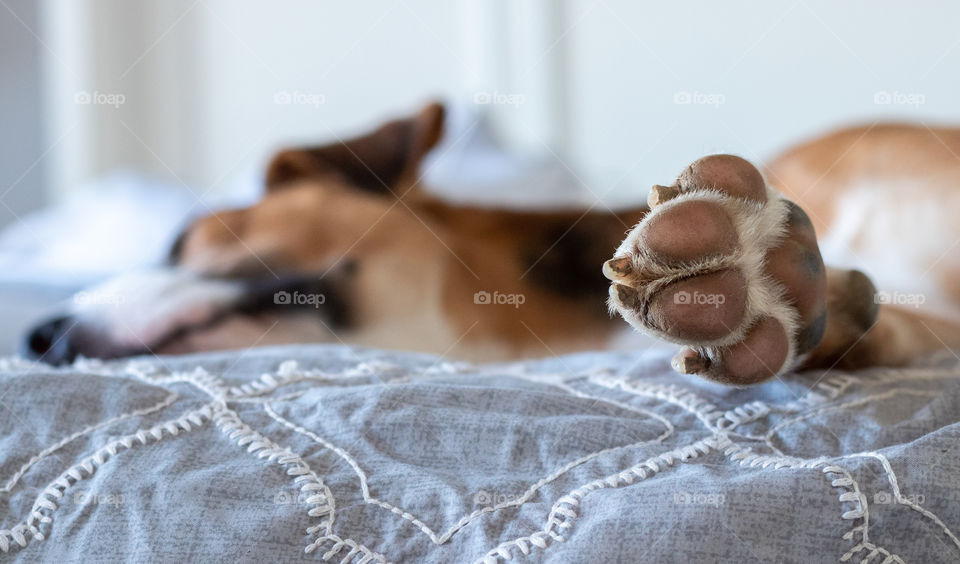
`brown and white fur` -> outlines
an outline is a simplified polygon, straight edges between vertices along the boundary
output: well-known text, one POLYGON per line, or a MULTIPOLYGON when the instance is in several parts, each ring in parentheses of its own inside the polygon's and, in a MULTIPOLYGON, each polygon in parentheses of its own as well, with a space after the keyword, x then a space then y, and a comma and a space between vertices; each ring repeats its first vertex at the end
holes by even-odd
POLYGON ((876 124, 837 131, 790 149, 771 162, 765 173, 771 183, 807 212, 816 229, 824 255, 838 265, 850 265, 862 269, 880 290, 876 324, 856 342, 840 352, 836 340, 841 328, 828 324, 825 340, 810 363, 814 365, 837 362, 846 367, 900 365, 931 352, 960 346, 960 223, 954 219, 960 209, 960 129, 906 124, 876 124))
MULTIPOLYGON (((123 294, 123 299, 95 306, 75 304, 66 315, 39 325, 28 338, 28 351, 50 362, 66 362, 79 355, 107 358, 149 353, 176 353, 292 342, 337 342, 433 352, 452 358, 489 360, 548 355, 606 347, 628 328, 607 312, 608 279, 625 280, 604 261, 629 257, 631 269, 639 268, 647 243, 637 241, 656 215, 681 200, 725 199, 725 207, 743 207, 742 196, 695 185, 693 194, 679 181, 659 194, 663 201, 614 213, 578 209, 536 212, 451 205, 419 187, 419 163, 442 136, 444 108, 432 103, 412 118, 390 122, 370 133, 343 143, 280 152, 268 167, 266 196, 253 207, 216 213, 189 225, 172 251, 169 265, 156 271, 123 276, 91 291, 123 294), (278 294, 322 297, 323 303, 283 303, 278 294)), ((750 292, 743 315, 723 338, 674 338, 633 318, 614 290, 610 306, 629 321, 668 339, 691 345, 675 366, 735 385, 758 382, 797 365, 854 367, 904 364, 920 354, 960 344, 960 330, 947 311, 960 311, 960 229, 952 219, 960 208, 960 130, 886 125, 840 131, 788 151, 764 169, 768 213, 732 211, 738 256, 684 262, 671 280, 687 280, 712 260, 737 265, 750 292), (809 255, 817 249, 812 230, 786 220, 803 215, 766 186, 770 184, 807 212, 824 249, 846 249, 881 290, 923 291, 927 307, 878 306, 869 279, 854 271, 829 269, 822 284, 763 275, 776 265, 769 248, 791 244, 809 255), (745 374, 729 373, 718 350, 746 340, 764 316, 778 320, 786 333, 786 361, 745 374), (806 318, 825 311, 825 326, 809 333, 805 346, 798 345, 806 318), (886 272, 906 274, 889 279, 886 272)), ((675 227, 662 227, 665 244, 680 249, 690 241, 675 227)), ((709 178, 722 178, 740 162, 721 160, 709 178)))

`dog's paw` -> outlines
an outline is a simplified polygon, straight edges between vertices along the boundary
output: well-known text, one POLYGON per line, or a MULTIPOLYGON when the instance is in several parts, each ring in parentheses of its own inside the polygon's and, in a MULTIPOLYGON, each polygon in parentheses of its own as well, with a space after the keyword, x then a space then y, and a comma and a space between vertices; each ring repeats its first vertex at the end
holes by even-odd
POLYGON ((686 347, 674 357, 673 366, 679 372, 699 375, 726 384, 743 385, 761 382, 795 367, 823 338, 826 320, 826 274, 811 222, 803 210, 768 187, 759 171, 746 160, 730 155, 715 155, 700 159, 688 167, 672 186, 655 186, 650 195, 650 213, 632 230, 602 270, 611 281, 609 307, 635 327, 686 347))

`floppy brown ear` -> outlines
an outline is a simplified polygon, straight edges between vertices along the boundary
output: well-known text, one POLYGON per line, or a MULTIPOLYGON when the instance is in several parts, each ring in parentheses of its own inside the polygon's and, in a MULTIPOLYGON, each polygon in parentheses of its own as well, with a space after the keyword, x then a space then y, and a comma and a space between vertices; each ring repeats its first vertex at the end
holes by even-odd
POLYGON ((363 190, 378 193, 393 193, 401 197, 414 188, 419 164, 426 153, 435 146, 442 136, 445 110, 440 103, 430 103, 413 117, 388 122, 367 135, 319 147, 284 150, 275 156, 268 168, 266 180, 268 192, 308 178, 336 178, 363 190))

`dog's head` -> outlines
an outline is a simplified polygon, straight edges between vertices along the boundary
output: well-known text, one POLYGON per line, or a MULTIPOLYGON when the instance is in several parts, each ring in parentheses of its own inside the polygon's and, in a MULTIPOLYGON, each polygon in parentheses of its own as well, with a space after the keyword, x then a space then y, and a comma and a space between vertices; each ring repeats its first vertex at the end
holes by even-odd
POLYGON ((435 227, 413 210, 421 193, 417 186, 420 160, 441 138, 444 110, 435 103, 409 119, 391 121, 365 136, 316 148, 286 150, 278 154, 267 169, 265 198, 250 208, 220 212, 201 218, 185 229, 172 249, 168 266, 149 272, 130 273, 84 292, 63 315, 40 324, 27 336, 27 352, 50 362, 67 362, 78 356, 108 358, 147 353, 176 353, 284 342, 327 341, 378 342, 375 332, 392 332, 399 347, 405 345, 403 337, 418 338, 410 328, 428 324, 421 319, 437 312, 442 264, 450 258, 435 227))

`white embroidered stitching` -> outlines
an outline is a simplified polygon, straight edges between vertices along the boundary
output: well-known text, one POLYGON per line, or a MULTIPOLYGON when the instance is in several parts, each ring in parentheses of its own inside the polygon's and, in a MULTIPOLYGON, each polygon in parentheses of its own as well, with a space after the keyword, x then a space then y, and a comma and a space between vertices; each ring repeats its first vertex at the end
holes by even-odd
POLYGON ((592 401, 605 403, 655 419, 664 425, 667 431, 655 440, 658 442, 662 442, 671 436, 675 429, 673 424, 666 418, 652 411, 613 400, 592 395, 582 392, 563 382, 558 382, 553 385, 567 392, 580 398, 592 400, 592 401))
MULTIPOLYGON (((410 522, 424 533, 437 545, 444 544, 458 531, 480 515, 511 506, 519 506, 529 501, 540 488, 553 481, 573 468, 601 455, 614 451, 654 442, 661 442, 674 431, 668 422, 666 431, 656 439, 604 449, 581 457, 566 464, 530 486, 519 498, 479 509, 463 517, 440 536, 419 518, 389 503, 372 496, 369 490, 366 473, 361 469, 356 459, 346 451, 324 439, 315 433, 286 419, 275 412, 268 402, 263 407, 269 416, 290 429, 309 438, 334 452, 349 464, 359 478, 364 501, 383 508, 410 522)), ((659 420, 663 418, 653 416, 659 420)))
POLYGON ((144 365, 142 361, 129 361, 123 369, 125 373, 135 377, 149 384, 162 386, 166 384, 181 382, 191 384, 214 400, 222 400, 226 394, 226 390, 221 379, 208 373, 203 367, 198 366, 189 372, 176 372, 163 376, 152 376, 156 369, 151 365, 144 365))
POLYGON ((27 546, 29 539, 24 533, 30 532, 32 538, 39 541, 46 538, 39 526, 52 524, 53 520, 51 515, 58 507, 57 501, 62 498, 65 492, 76 483, 93 475, 98 468, 118 453, 121 448, 130 450, 137 440, 143 445, 161 440, 166 436, 178 436, 181 430, 187 432, 201 426, 211 417, 212 404, 173 419, 111 441, 63 472, 38 495, 31 510, 29 517, 8 530, 0 530, 0 551, 7 552, 11 546, 10 537, 22 548, 27 546))
MULTIPOLYGON (((228 399, 248 398, 271 392, 281 387, 305 381, 332 381, 376 375, 382 376, 383 372, 398 372, 403 369, 395 364, 375 361, 371 362, 362 362, 341 373, 333 373, 318 369, 301 369, 297 361, 289 360, 281 363, 275 372, 261 375, 259 379, 237 386, 233 386, 226 390, 228 399)), ((455 374, 471 370, 470 366, 463 363, 441 363, 426 370, 422 374, 455 374)), ((410 376, 389 378, 390 383, 409 380, 410 376)))
POLYGON ((370 562, 376 562, 379 564, 388 564, 386 558, 381 554, 373 551, 362 545, 361 545, 350 539, 345 539, 333 534, 328 534, 317 539, 314 544, 314 549, 321 548, 321 544, 333 543, 332 547, 321 555, 322 560, 328 561, 335 557, 339 556, 343 550, 349 548, 349 552, 340 561, 341 564, 348 564, 356 558, 361 557, 355 564, 366 564, 370 562))
POLYGON ((769 405, 761 401, 755 401, 736 407, 725 412, 715 421, 715 426, 720 429, 728 432, 744 424, 752 422, 760 419, 771 413, 771 409, 769 405))
MULTIPOLYGON (((841 556, 840 560, 846 562, 854 555, 865 550, 871 551, 862 562, 868 562, 875 555, 885 555, 884 562, 904 564, 902 558, 869 541, 869 505, 849 471, 838 465, 829 463, 826 458, 804 459, 782 455, 764 455, 753 453, 751 449, 735 444, 722 435, 718 435, 720 443, 713 448, 723 449, 726 456, 743 466, 779 469, 812 469, 822 466, 823 474, 838 474, 842 477, 831 480, 831 486, 846 490, 838 496, 841 503, 855 503, 854 508, 845 511, 840 518, 847 520, 863 520, 862 524, 856 525, 841 537, 850 541, 859 532, 862 540, 841 556)), ((476 561, 485 564, 493 564, 501 558, 511 560, 510 548, 517 547, 524 555, 529 554, 528 543, 543 549, 550 539, 564 541, 563 537, 557 534, 551 527, 570 528, 573 524, 568 520, 561 522, 555 518, 556 514, 576 518, 576 507, 565 507, 560 503, 568 497, 578 501, 583 498, 574 494, 587 485, 563 497, 554 505, 544 530, 500 545, 476 561)), ((898 502, 909 506, 932 520, 960 547, 960 541, 937 516, 911 502, 900 494, 895 475, 885 457, 876 453, 864 453, 853 456, 872 456, 882 461, 895 496, 898 502)), ((630 475, 624 472, 592 483, 601 487, 616 487, 620 484, 616 478, 625 478, 630 475)), ((656 472, 660 469, 653 458, 643 463, 656 472)))
POLYGON ((315 550, 323 538, 329 538, 332 533, 336 507, 335 500, 330 490, 303 459, 288 448, 284 448, 250 427, 242 421, 237 413, 225 407, 222 403, 218 403, 214 410, 213 419, 217 427, 232 440, 236 441, 239 446, 246 447, 246 451, 261 459, 265 458, 286 468, 286 473, 294 478, 294 483, 300 487, 301 493, 307 496, 305 502, 312 507, 308 511, 309 516, 322 518, 317 525, 309 527, 306 532, 311 535, 321 532, 320 537, 304 549, 309 554, 315 550))
POLYGON ((624 470, 580 486, 557 500, 552 507, 543 529, 525 537, 502 543, 476 560, 474 564, 496 564, 500 559, 509 560, 513 557, 511 550, 517 549, 524 555, 530 554, 530 545, 545 550, 551 541, 565 542, 566 538, 557 531, 571 529, 578 516, 578 508, 582 500, 593 491, 606 488, 614 488, 644 480, 673 466, 676 461, 685 462, 731 444, 724 435, 715 435, 695 442, 689 445, 677 448, 650 458, 624 470))
POLYGON ((764 438, 765 442, 770 449, 777 454, 784 455, 782 451, 773 444, 773 438, 779 431, 788 426, 814 417, 828 411, 843 409, 849 407, 870 403, 877 400, 885 399, 899 395, 924 396, 935 396, 940 395, 936 392, 919 390, 914 390, 903 388, 896 388, 881 393, 869 395, 845 403, 833 405, 828 405, 779 422, 770 429, 764 438))
MULTIPOLYGON (((28 518, 8 530, 0 530, 0 548, 4 553, 12 546, 11 541, 22 548, 28 545, 30 537, 41 541, 44 537, 39 527, 52 522, 52 514, 66 489, 92 474, 122 447, 130 448, 135 438, 143 444, 164 438, 164 431, 171 435, 191 430, 190 423, 199 426, 213 416, 211 409, 222 414, 228 426, 238 424, 223 431, 261 458, 269 457, 282 465, 286 462, 274 457, 277 449, 296 458, 285 460, 291 463, 300 458, 287 449, 282 449, 240 421, 235 412, 227 409, 222 400, 178 418, 110 442, 90 456, 69 468, 38 497, 28 518), (237 419, 231 421, 229 413, 237 419)), ((708 401, 687 390, 674 386, 658 386, 634 380, 592 377, 587 380, 611 388, 617 387, 636 395, 652 397, 674 404, 693 414, 711 430, 728 429, 759 419, 772 412, 799 411, 838 397, 854 384, 862 382, 858 377, 842 373, 833 375, 817 385, 806 397, 784 405, 769 405, 762 402, 750 402, 722 412, 708 401)), ((761 455, 730 441, 724 433, 699 442, 709 445, 701 453, 710 452, 709 441, 721 440, 725 446, 714 445, 713 449, 725 448, 724 453, 731 459, 745 466, 779 469, 786 468, 822 468, 823 475, 834 474, 831 485, 844 491, 838 496, 841 503, 854 503, 853 507, 843 512, 842 519, 862 522, 843 535, 843 539, 852 540, 859 534, 861 539, 840 558, 845 561, 860 553, 867 552, 864 563, 879 555, 885 556, 884 562, 902 562, 901 558, 869 541, 869 504, 848 470, 823 458, 803 459, 781 455, 761 455)), ((501 545, 480 559, 485 562, 511 558, 511 550, 529 555, 531 547, 546 548, 551 541, 561 542, 565 539, 561 532, 573 526, 580 500, 567 494, 555 503, 543 531, 501 545)), ((188 382, 209 395, 222 399, 241 387, 225 388, 221 380, 209 374, 201 368, 188 373, 178 373, 157 377, 154 370, 128 370, 128 374, 153 384, 188 382)), ((306 552, 334 543, 323 555, 325 560, 340 556, 346 550, 343 563, 360 558, 359 562, 384 562, 384 557, 349 539, 343 539, 331 533, 322 535, 307 547, 306 552)), ((874 452, 845 455, 839 459, 871 457, 881 462, 897 501, 932 521, 960 548, 960 540, 936 515, 905 498, 900 491, 897 477, 885 456, 874 452)), ((827 405, 779 423, 771 432, 823 412, 884 398, 899 393, 910 395, 937 395, 932 392, 898 388, 838 405, 827 405)), ((687 447, 681 447, 640 464, 644 480, 647 469, 655 473, 673 465, 674 453, 694 450, 691 457, 699 456, 695 443, 687 447), (669 460, 657 460, 665 455, 669 460)), ((633 482, 639 474, 634 467, 588 484, 584 487, 602 484, 593 488, 616 487, 633 482)), ((395 370, 395 365, 374 362, 367 365, 362 364, 342 375, 326 375, 334 377, 374 372, 381 368, 395 370)), ((902 373, 877 370, 870 373, 871 383, 902 382, 902 373)), ((326 508, 330 509, 329 525, 333 522, 333 508, 321 502, 334 499, 316 493, 312 497, 317 516, 324 517, 326 508)), ((924 379, 956 378, 950 371, 930 368, 917 377, 924 379)), ((581 397, 592 398, 561 381, 557 386, 581 397)), ((674 430, 669 420, 648 412, 667 426, 667 437, 674 430)), ((644 410, 602 398, 594 398, 636 411, 644 410)), ((390 511, 407 519, 412 516, 384 503, 390 511)), ((85 369, 99 369, 103 365, 91 360, 85 369)), ((307 530, 311 535, 323 528, 324 522, 307 530)), ((242 392, 245 396, 262 392, 255 387, 242 392)), ((288 362, 288 373, 297 372, 296 362, 288 362)), ((595 455, 636 445, 626 445, 601 451, 595 455)), ((8 359, 0 359, 0 368, 9 368, 8 359)), ((358 474, 365 490, 365 475, 358 474)), ((232 401, 243 401, 254 397, 240 397, 232 401)), ((97 425, 106 425, 118 418, 114 418, 97 425)), ((449 367, 443 367, 439 372, 448 373, 449 367)), ((303 475, 295 473, 299 484, 303 475)), ((313 484, 315 492, 322 489, 313 484)), ((282 364, 277 373, 284 372, 282 364)), ((108 372, 112 377, 122 375, 108 372)), ((307 374, 321 372, 308 370, 307 374)), ((299 391, 287 396, 303 393, 299 391)))
POLYGON ((280 365, 274 374, 263 374, 258 381, 254 381, 229 388, 228 392, 231 397, 246 397, 258 395, 270 392, 282 386, 305 380, 322 380, 326 379, 333 380, 342 375, 332 374, 322 370, 299 370, 297 361, 287 360, 280 365))
POLYGON ((89 426, 66 437, 60 441, 44 449, 32 457, 11 477, 0 491, 9 493, 25 473, 36 463, 78 438, 128 418, 138 416, 143 416, 164 409, 176 401, 179 395, 171 391, 165 399, 152 406, 128 412, 99 423, 89 426))
POLYGON ((675 405, 696 416, 710 431, 719 431, 712 421, 724 415, 715 405, 688 390, 675 385, 668 386, 655 384, 650 384, 636 380, 629 380, 622 378, 594 377, 589 378, 590 382, 609 388, 619 388, 631 394, 659 399, 675 405))
POLYGON ((860 383, 861 379, 850 374, 840 373, 835 371, 835 373, 819 382, 813 388, 825 391, 825 395, 811 389, 803 397, 781 405, 771 406, 774 411, 782 413, 798 412, 837 398, 855 384, 860 383))
POLYGON ((902 495, 900 489, 897 477, 890 462, 884 455, 874 452, 862 453, 862 456, 875 458, 880 461, 889 481, 895 500, 899 503, 907 506, 923 515, 937 524, 942 530, 953 542, 960 549, 960 540, 939 517, 930 511, 925 509, 902 495))
MULTIPOLYGON (((837 474, 842 476, 831 481, 831 485, 843 491, 838 498, 841 503, 855 503, 854 507, 843 512, 841 518, 845 520, 863 520, 863 522, 842 535, 843 540, 852 540, 857 533, 861 534, 861 540, 839 559, 845 561, 858 552, 869 549, 872 555, 882 554, 887 557, 885 562, 903 562, 901 558, 874 544, 869 541, 869 506, 857 483, 848 470, 836 464, 831 464, 827 458, 803 459, 780 455, 764 455, 753 453, 751 449, 732 443, 723 452, 733 461, 738 461, 741 466, 760 467, 765 469, 771 467, 775 470, 786 469, 813 469, 824 466, 821 471, 824 475, 837 474)), ((869 556, 863 560, 867 561, 873 556, 869 556)))

